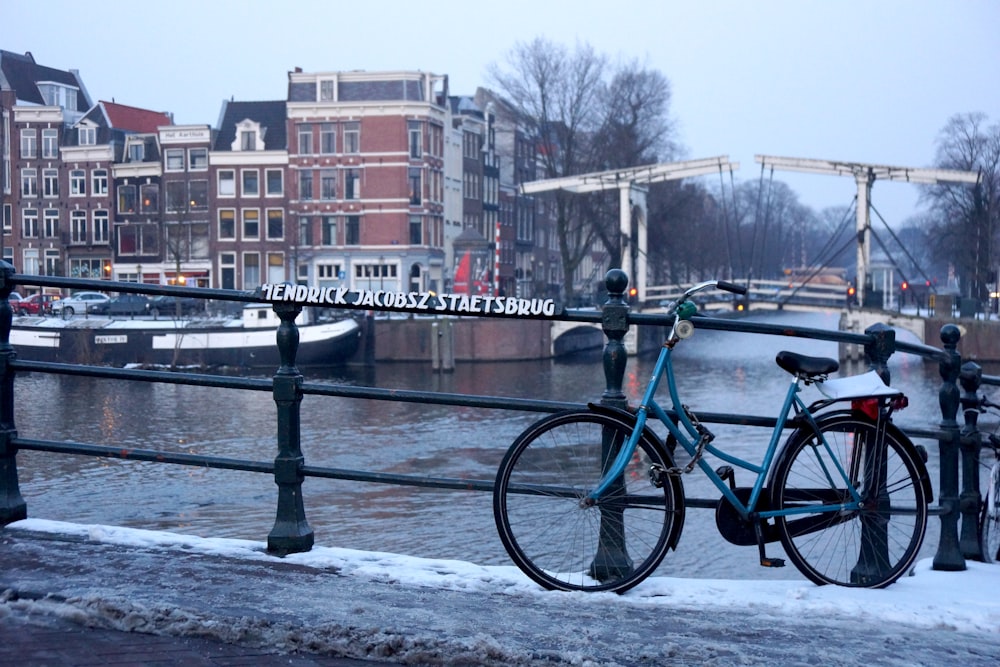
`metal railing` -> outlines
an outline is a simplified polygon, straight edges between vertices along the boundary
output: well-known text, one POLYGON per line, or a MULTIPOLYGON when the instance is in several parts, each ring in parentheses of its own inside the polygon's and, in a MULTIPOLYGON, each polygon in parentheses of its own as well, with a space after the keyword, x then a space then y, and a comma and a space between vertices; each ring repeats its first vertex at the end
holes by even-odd
MULTIPOLYGON (((494 481, 393 474, 307 465, 301 448, 300 405, 305 395, 406 402, 546 413, 583 408, 583 404, 541 400, 307 383, 295 365, 299 337, 294 320, 304 306, 291 300, 272 299, 274 310, 280 319, 275 342, 282 362, 271 379, 108 367, 22 360, 10 343, 13 314, 6 297, 19 285, 209 298, 225 301, 261 303, 261 292, 162 286, 17 274, 11 264, 0 262, 0 519, 1 526, 27 517, 27 505, 20 493, 16 461, 20 450, 114 458, 272 474, 278 488, 275 523, 267 539, 267 549, 277 555, 310 550, 315 540, 306 518, 302 484, 306 477, 461 490, 492 491, 494 481), (277 452, 273 461, 257 461, 88 443, 54 441, 20 437, 14 419, 15 376, 20 371, 132 381, 271 392, 276 405, 277 452)), ((932 510, 941 520, 940 539, 934 561, 935 569, 962 570, 967 558, 980 558, 977 524, 979 504, 978 461, 981 439, 976 422, 981 384, 1000 385, 1000 378, 985 376, 974 362, 963 363, 957 350, 961 330, 951 323, 941 329, 942 348, 897 342, 894 330, 878 323, 861 334, 765 324, 732 319, 699 317, 695 320, 700 328, 746 333, 790 336, 862 345, 871 368, 888 376, 887 360, 897 351, 917 355, 937 362, 942 380, 940 391, 941 421, 922 428, 905 429, 910 436, 939 442, 940 472, 938 500, 932 510), (963 425, 956 420, 960 406, 963 410, 963 425)), ((600 311, 565 311, 554 314, 478 314, 484 317, 522 317, 601 324, 607 340, 602 356, 606 385, 600 403, 625 409, 628 402, 622 389, 628 356, 623 341, 631 325, 663 326, 669 323, 663 315, 632 313, 626 301, 627 276, 618 269, 606 274, 608 298, 600 311)), ((773 428, 776 419, 725 413, 698 413, 701 421, 773 428)), ((375 310, 422 312, 403 299, 392 306, 374 306, 375 310)), ((715 508, 717 499, 687 498, 688 505, 715 508)), ((344 308, 359 307, 345 302, 344 308)))

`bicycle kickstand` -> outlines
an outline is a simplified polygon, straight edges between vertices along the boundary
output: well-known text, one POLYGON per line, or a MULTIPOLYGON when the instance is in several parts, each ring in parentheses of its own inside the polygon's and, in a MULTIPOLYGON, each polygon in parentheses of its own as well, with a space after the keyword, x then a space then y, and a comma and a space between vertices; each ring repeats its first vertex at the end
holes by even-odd
POLYGON ((763 520, 757 518, 754 522, 754 527, 758 545, 760 565, 764 567, 785 567, 785 560, 780 558, 772 558, 767 556, 765 552, 765 545, 766 541, 763 530, 763 520))

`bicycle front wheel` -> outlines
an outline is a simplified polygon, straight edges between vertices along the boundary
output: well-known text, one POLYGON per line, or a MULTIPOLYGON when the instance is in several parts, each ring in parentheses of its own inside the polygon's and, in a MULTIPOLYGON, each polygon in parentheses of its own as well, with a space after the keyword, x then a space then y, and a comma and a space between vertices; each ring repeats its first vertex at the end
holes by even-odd
POLYGON ((887 586, 904 574, 916 557, 926 529, 928 499, 922 481, 922 465, 918 463, 916 449, 904 435, 892 427, 885 429, 884 450, 876 447, 876 425, 858 414, 838 413, 817 420, 823 439, 810 430, 798 430, 791 435, 776 463, 770 485, 772 509, 797 512, 775 520, 782 544, 789 558, 804 575, 815 583, 874 588, 887 586), (861 506, 851 509, 852 497, 844 480, 844 474, 862 497, 861 506))
POLYGON ((500 538, 514 563, 533 580, 548 589, 624 592, 652 573, 676 540, 683 520, 683 503, 679 480, 660 473, 673 465, 661 445, 651 438, 642 438, 624 473, 595 504, 581 502, 596 485, 634 429, 626 420, 592 412, 570 412, 549 417, 530 427, 515 441, 500 464, 494 489, 494 514, 500 538))
POLYGON ((987 489, 985 501, 981 510, 980 523, 980 541, 984 561, 988 563, 1000 561, 1000 461, 991 467, 989 483, 987 489))

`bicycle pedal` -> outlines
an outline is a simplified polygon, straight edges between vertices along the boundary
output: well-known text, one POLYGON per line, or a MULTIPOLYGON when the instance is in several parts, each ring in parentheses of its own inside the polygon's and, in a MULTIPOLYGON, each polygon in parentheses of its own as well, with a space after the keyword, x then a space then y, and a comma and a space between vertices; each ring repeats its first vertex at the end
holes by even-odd
POLYGON ((760 565, 764 567, 769 567, 776 568, 785 566, 785 560, 780 558, 774 558, 762 557, 760 560, 760 565))
POLYGON ((735 473, 733 467, 728 465, 723 465, 716 469, 715 473, 717 474, 722 481, 728 481, 731 490, 735 490, 735 473))

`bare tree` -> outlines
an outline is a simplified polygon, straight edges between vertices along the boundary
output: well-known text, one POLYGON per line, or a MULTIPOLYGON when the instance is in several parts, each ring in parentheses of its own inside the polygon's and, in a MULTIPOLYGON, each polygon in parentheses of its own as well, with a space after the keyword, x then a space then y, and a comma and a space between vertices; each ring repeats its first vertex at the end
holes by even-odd
POLYGON ((985 299, 987 282, 996 282, 996 261, 994 257, 1000 220, 1000 123, 991 124, 984 113, 963 113, 951 117, 941 132, 937 142, 936 167, 980 172, 980 183, 974 187, 958 184, 943 184, 925 187, 923 196, 931 205, 931 231, 936 240, 937 258, 949 262, 955 269, 961 282, 962 292, 969 297, 985 299))
MULTIPOLYGON (((515 109, 521 126, 533 132, 537 139, 541 178, 554 178, 652 162, 673 150, 672 138, 673 127, 666 116, 671 92, 666 77, 633 61, 614 68, 588 44, 578 44, 572 52, 541 37, 530 42, 517 44, 507 56, 504 66, 494 64, 488 72, 500 95, 515 109)), ((621 240, 618 236, 617 194, 580 196, 557 190, 549 196, 553 198, 554 226, 563 272, 563 293, 569 300, 575 293, 574 276, 585 257, 592 252, 595 241, 600 239, 613 264, 620 264, 621 240)))

